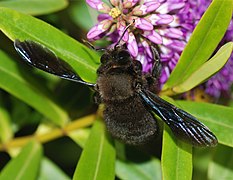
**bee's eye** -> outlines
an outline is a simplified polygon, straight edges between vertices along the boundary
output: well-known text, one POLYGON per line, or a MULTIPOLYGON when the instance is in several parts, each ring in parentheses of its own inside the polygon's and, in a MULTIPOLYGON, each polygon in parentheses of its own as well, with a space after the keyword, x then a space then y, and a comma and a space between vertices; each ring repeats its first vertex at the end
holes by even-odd
POLYGON ((128 51, 122 50, 124 51, 120 51, 118 54, 118 58, 117 59, 120 64, 124 64, 127 63, 130 57, 130 55, 128 51))
POLYGON ((100 62, 103 64, 107 63, 109 60, 109 56, 107 54, 103 54, 101 57, 100 62))

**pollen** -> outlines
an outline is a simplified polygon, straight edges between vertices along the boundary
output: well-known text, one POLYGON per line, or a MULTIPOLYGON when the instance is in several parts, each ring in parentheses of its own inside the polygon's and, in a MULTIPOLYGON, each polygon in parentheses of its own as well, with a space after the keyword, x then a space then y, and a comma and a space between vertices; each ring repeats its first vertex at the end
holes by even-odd
POLYGON ((116 18, 120 16, 121 15, 121 11, 116 7, 114 8, 112 8, 109 13, 110 16, 115 19, 116 18))

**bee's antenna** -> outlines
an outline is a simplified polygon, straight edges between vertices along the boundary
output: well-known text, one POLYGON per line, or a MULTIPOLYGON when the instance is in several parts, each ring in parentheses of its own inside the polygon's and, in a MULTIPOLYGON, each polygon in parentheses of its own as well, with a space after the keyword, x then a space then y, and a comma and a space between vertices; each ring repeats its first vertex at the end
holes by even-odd
POLYGON ((135 20, 133 20, 133 22, 127 25, 121 36, 117 42, 114 47, 115 50, 116 48, 119 44, 126 32, 129 28, 131 25, 135 23, 135 20))
POLYGON ((84 39, 82 39, 82 41, 94 50, 97 51, 104 51, 107 49, 105 48, 97 48, 92 44, 88 41, 84 39))

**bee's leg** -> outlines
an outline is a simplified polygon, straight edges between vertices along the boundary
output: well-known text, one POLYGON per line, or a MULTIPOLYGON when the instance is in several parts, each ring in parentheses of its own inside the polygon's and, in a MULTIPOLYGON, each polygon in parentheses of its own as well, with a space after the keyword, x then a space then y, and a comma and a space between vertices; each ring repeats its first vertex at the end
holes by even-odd
POLYGON ((94 90, 93 99, 94 103, 98 105, 102 103, 101 96, 100 96, 98 84, 96 84, 94 88, 95 92, 94 90))
POLYGON ((100 95, 98 92, 95 92, 93 95, 93 99, 94 103, 98 105, 102 103, 100 95))
POLYGON ((144 76, 145 80, 146 78, 146 83, 148 87, 148 89, 152 92, 157 94, 160 90, 159 79, 161 72, 161 68, 162 68, 159 55, 158 51, 157 51, 156 47, 155 47, 151 45, 151 47, 150 45, 152 51, 154 62, 153 67, 151 73, 146 73, 144 76))
POLYGON ((134 71, 137 75, 142 74, 142 63, 141 65, 140 61, 136 60, 133 61, 134 67, 134 71))
POLYGON ((151 46, 151 48, 153 56, 154 62, 152 70, 152 73, 151 73, 154 78, 158 79, 160 76, 162 67, 159 54, 156 48, 157 47, 151 46))

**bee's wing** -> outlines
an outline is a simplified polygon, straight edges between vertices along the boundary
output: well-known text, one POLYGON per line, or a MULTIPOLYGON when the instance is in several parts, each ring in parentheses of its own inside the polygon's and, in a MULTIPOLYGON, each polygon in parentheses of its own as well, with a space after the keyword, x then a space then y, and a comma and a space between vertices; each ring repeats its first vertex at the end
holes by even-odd
POLYGON ((74 71, 69 64, 62 60, 57 57, 52 51, 36 42, 28 40, 21 42, 19 40, 15 40, 14 45, 15 48, 19 55, 28 63, 32 66, 42 70, 49 73, 56 75, 62 78, 78 82, 92 87, 96 84, 89 83, 82 80, 74 71))
POLYGON ((209 146, 213 146, 217 145, 218 142, 216 136, 203 124, 194 117, 188 113, 184 111, 165 101, 158 96, 154 94, 149 91, 142 91, 142 89, 139 93, 142 98, 146 103, 152 110, 154 112, 167 124, 175 135, 180 139, 192 144, 194 146, 203 146, 201 147, 209 146))

